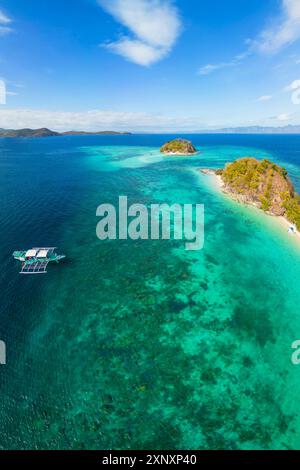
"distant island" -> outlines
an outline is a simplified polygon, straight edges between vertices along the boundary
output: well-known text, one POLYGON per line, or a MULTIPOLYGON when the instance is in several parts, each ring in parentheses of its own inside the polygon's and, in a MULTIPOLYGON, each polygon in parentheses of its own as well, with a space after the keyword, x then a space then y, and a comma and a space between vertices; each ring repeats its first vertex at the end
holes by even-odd
POLYGON ((236 160, 232 163, 226 165, 225 169, 215 170, 200 170, 204 173, 215 173, 221 180, 223 191, 227 193, 236 200, 243 203, 253 205, 274 216, 282 216, 288 221, 293 224, 300 230, 300 196, 296 193, 293 185, 289 178, 286 170, 266 159, 260 161, 254 158, 248 157, 236 160))
POLYGON ((12 129, 0 129, 0 138, 8 138, 6 137, 15 138, 42 137, 68 136, 77 135, 132 135, 128 132, 104 131, 93 132, 83 131, 68 131, 60 133, 60 132, 53 131, 47 128, 43 128, 35 129, 23 128, 25 129, 20 129, 16 130, 12 129))
POLYGON ((82 131, 67 131, 60 134, 58 135, 133 135, 129 132, 125 132, 111 131, 100 131, 96 132, 82 131))
POLYGON ((190 141, 185 139, 178 138, 168 142, 161 147, 160 152, 169 155, 191 155, 197 153, 197 150, 190 141))
POLYGON ((277 134, 288 134, 286 135, 295 134, 300 134, 300 125, 288 125, 286 126, 275 127, 269 126, 253 126, 235 127, 215 129, 197 131, 196 133, 201 134, 272 134, 270 135, 277 134))

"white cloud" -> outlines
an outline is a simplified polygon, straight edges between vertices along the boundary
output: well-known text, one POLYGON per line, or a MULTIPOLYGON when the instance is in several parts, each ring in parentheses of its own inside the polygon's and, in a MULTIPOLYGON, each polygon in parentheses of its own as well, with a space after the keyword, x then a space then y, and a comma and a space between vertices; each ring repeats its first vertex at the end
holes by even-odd
POLYGON ((120 23, 129 30, 131 36, 123 36, 120 40, 103 45, 114 52, 139 65, 148 66, 163 58, 169 54, 177 39, 181 30, 181 23, 178 11, 171 0, 98 0, 99 4, 120 23))
POLYGON ((205 126, 198 118, 188 117, 171 117, 160 114, 156 114, 136 112, 119 112, 107 110, 95 110, 76 112, 52 111, 47 110, 25 109, 0 109, 0 128, 22 128, 27 127, 34 128, 47 127, 51 129, 59 131, 72 130, 79 130, 96 131, 107 130, 144 132, 165 132, 184 131, 201 129, 205 126))
POLYGON ((9 26, 8 26, 12 21, 1 9, 0 11, 0 36, 6 35, 7 34, 13 31, 13 29, 9 26))
POLYGON ((151 46, 138 40, 127 39, 125 38, 117 42, 112 43, 107 45, 106 47, 114 52, 135 63, 144 66, 148 66, 164 57, 168 51, 162 49, 158 49, 151 46))
POLYGON ((257 41, 253 43, 254 47, 258 49, 260 52, 267 53, 276 53, 284 47, 293 43, 300 38, 300 0, 282 0, 282 14, 273 24, 263 31, 257 41))
POLYGON ((0 11, 0 23, 3 24, 7 24, 11 23, 12 20, 1 10, 0 11))
POLYGON ((263 102, 269 101, 273 98, 272 97, 271 95, 264 95, 260 97, 259 96, 258 101, 263 102))
POLYGON ((292 115, 288 113, 282 113, 278 115, 277 118, 278 121, 289 121, 292 117, 292 115))
POLYGON ((265 125, 270 124, 275 125, 284 122, 284 124, 298 124, 300 115, 296 113, 291 114, 285 113, 263 119, 254 119, 245 121, 241 121, 236 118, 224 118, 222 122, 208 122, 204 123, 199 117, 177 116, 168 116, 160 114, 129 112, 119 112, 107 110, 95 110, 76 112, 55 111, 31 109, 12 109, 2 108, 0 111, 0 128, 36 128, 47 127, 53 130, 60 131, 75 130, 98 131, 110 130, 139 132, 178 133, 183 133, 196 132, 200 130, 206 129, 207 131, 219 128, 230 127, 256 125, 265 125))

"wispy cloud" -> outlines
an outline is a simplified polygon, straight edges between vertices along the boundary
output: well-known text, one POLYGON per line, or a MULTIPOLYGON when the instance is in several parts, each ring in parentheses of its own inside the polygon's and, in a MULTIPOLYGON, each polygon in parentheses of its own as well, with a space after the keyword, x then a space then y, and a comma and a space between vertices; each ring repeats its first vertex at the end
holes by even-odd
POLYGON ((36 109, 6 109, 0 109, 0 127, 9 128, 18 128, 29 127, 34 128, 47 127, 57 131, 74 130, 102 131, 107 130, 125 131, 142 132, 162 132, 187 131, 200 129, 205 126, 198 117, 180 116, 168 116, 160 113, 128 112, 105 110, 100 109, 76 112, 42 110, 36 109))
POLYGON ((0 23, 3 24, 7 24, 11 23, 12 20, 1 10, 0 11, 0 23))
POLYGON ((264 102, 269 101, 273 98, 272 97, 271 95, 262 95, 264 96, 260 96, 258 99, 259 102, 264 102))
POLYGON ((47 127, 56 131, 77 130, 98 131, 111 130, 122 131, 171 133, 169 132, 188 133, 206 129, 210 130, 227 127, 235 127, 255 125, 265 125, 298 124, 300 115, 296 113, 283 113, 259 120, 255 119, 245 121, 241 121, 231 116, 229 120, 225 118, 222 122, 204 122, 201 118, 190 116, 169 116, 161 114, 143 113, 102 110, 93 110, 76 112, 56 111, 33 109, 10 109, 4 108, 0 110, 0 128, 14 128, 18 129, 27 127, 34 128, 47 127))
POLYGON ((271 25, 262 32, 257 40, 252 43, 254 47, 261 52, 266 53, 276 53, 276 52, 300 39, 300 0, 282 0, 282 12, 279 18, 275 19, 271 25))
MULTIPOLYGON (((242 54, 235 56, 231 61, 205 65, 198 72, 199 75, 207 75, 218 70, 239 65, 246 58, 254 53, 274 53, 278 52, 283 48, 291 44, 300 39, 300 0, 281 0, 281 9, 282 11, 279 17, 273 20, 272 24, 262 31, 255 40, 247 39, 246 43, 248 46, 246 51, 242 54)), ((295 63, 300 64, 300 59, 295 63)))
POLYGON ((225 69, 223 68, 233 67, 238 65, 249 55, 249 51, 244 51, 246 52, 236 55, 231 61, 212 64, 208 64, 204 66, 201 67, 198 71, 198 75, 208 75, 218 70, 225 69))
POLYGON ((119 40, 108 43, 104 45, 107 49, 139 65, 148 66, 160 60, 169 54, 179 35, 182 27, 179 13, 172 0, 98 0, 98 3, 131 33, 123 36, 119 40))
POLYGON ((215 64, 208 64, 204 66, 201 67, 198 71, 198 75, 202 75, 203 76, 208 75, 218 70, 229 67, 234 65, 234 63, 232 62, 221 62, 223 63, 215 64))
POLYGON ((13 31, 13 29, 9 26, 12 21, 1 9, 0 12, 0 36, 6 35, 7 34, 13 31))

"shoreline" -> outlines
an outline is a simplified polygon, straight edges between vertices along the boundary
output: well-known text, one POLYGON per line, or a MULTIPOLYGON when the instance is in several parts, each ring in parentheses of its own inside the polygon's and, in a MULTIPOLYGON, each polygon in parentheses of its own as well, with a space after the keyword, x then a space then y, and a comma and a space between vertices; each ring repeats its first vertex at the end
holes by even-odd
POLYGON ((198 154, 199 152, 188 153, 172 152, 160 152, 164 155, 169 156, 193 156, 198 154))
POLYGON ((223 195, 228 197, 231 201, 235 202, 244 206, 248 206, 256 208, 259 212, 267 216, 269 216, 269 220, 275 221, 283 230, 292 226, 295 228, 295 234, 290 234, 286 229, 286 235, 293 239, 298 239, 298 242, 300 242, 300 233, 295 226, 295 224, 291 223, 286 217, 282 216, 278 216, 265 212, 259 207, 255 204, 248 203, 241 200, 237 197, 234 197, 234 195, 224 189, 224 184, 222 179, 220 175, 216 174, 215 170, 203 168, 205 169, 200 169, 200 171, 204 175, 212 177, 213 181, 213 186, 223 195))

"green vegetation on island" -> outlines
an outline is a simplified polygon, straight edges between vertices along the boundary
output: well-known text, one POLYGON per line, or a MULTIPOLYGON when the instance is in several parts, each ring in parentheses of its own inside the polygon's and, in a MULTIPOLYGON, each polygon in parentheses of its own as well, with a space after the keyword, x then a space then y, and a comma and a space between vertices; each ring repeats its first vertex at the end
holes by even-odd
POLYGON ((224 190, 240 201, 246 203, 255 205, 267 213, 277 216, 283 216, 291 222, 295 224, 298 230, 300 230, 300 196, 296 193, 285 169, 273 163, 266 159, 260 161, 254 158, 246 157, 226 165, 225 169, 216 171, 221 177, 224 184, 224 190))
POLYGON ((60 133, 60 132, 53 131, 47 128, 31 129, 27 128, 21 129, 6 129, 0 128, 0 138, 13 138, 50 137, 62 136, 85 135, 130 135, 130 132, 105 131, 92 132, 86 131, 68 131, 60 133))
POLYGON ((0 137, 11 138, 16 138, 23 137, 21 138, 36 137, 50 137, 57 136, 61 135, 58 132, 52 131, 47 128, 43 128, 35 129, 23 128, 25 129, 0 129, 0 137))
POLYGON ((185 139, 178 138, 168 142, 161 147, 160 152, 165 154, 184 155, 191 155, 197 153, 197 149, 195 148, 191 142, 185 139))

